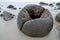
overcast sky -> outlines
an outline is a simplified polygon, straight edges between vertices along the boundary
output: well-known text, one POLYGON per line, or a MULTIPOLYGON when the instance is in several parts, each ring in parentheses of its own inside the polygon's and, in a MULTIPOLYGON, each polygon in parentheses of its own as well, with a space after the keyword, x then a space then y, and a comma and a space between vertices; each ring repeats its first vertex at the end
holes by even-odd
POLYGON ((53 2, 60 2, 60 0, 0 0, 0 2, 41 2, 39 1, 50 2, 48 3, 53 2))

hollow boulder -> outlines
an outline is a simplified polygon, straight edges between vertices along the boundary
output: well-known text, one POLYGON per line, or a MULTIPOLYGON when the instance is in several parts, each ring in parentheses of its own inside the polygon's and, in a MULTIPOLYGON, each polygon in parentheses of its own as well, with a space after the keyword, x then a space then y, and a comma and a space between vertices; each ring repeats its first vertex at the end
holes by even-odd
POLYGON ((17 22, 19 30, 20 30, 25 34, 32 37, 43 37, 49 34, 50 30, 51 31, 53 27, 53 18, 51 14, 48 10, 49 9, 46 9, 38 5, 30 4, 31 5, 26 5, 20 12, 18 15, 17 20, 17 22))

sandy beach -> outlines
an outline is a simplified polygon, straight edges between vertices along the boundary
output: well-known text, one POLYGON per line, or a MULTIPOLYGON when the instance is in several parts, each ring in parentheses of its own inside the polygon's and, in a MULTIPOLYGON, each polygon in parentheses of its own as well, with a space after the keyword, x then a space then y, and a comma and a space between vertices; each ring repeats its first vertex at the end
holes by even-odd
MULTIPOLYGON (((28 2, 24 3, 20 2, 22 3, 15 3, 11 2, 13 3, 7 2, 3 3, 5 2, 1 2, 0 4, 1 10, 0 8, 1 12, 0 14, 3 14, 3 11, 6 11, 11 13, 15 15, 14 19, 13 19, 9 21, 4 21, 2 17, 0 17, 0 40, 60 40, 58 37, 58 33, 59 33, 57 29, 56 30, 55 20, 54 23, 53 28, 51 32, 49 33, 50 34, 45 37, 41 38, 34 38, 27 36, 21 32, 18 28, 17 23, 17 16, 21 10, 24 6, 28 4, 33 4, 28 2), (8 4, 9 6, 10 4, 14 5, 17 9, 18 10, 15 10, 7 8, 8 4), (19 9, 20 7, 21 9, 19 9)), ((46 6, 42 6, 47 9, 51 12, 51 13, 53 17, 54 20, 56 15, 59 11, 60 10, 54 10, 54 7, 46 6)), ((39 3, 32 3, 35 4, 39 5, 39 3)))

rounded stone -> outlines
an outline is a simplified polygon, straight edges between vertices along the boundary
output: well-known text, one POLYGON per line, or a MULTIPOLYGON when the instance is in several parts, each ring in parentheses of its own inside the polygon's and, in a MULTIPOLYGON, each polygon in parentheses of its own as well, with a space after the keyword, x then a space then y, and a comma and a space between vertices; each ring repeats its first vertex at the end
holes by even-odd
POLYGON ((22 30, 20 31, 27 35, 33 37, 43 37, 49 34, 50 30, 51 31, 53 27, 53 18, 51 14, 48 10, 49 9, 46 9, 38 5, 30 4, 31 5, 26 5, 20 12, 18 15, 17 20, 17 22, 19 30, 22 30))
POLYGON ((60 12, 57 14, 56 15, 55 19, 59 24, 60 22, 60 12))

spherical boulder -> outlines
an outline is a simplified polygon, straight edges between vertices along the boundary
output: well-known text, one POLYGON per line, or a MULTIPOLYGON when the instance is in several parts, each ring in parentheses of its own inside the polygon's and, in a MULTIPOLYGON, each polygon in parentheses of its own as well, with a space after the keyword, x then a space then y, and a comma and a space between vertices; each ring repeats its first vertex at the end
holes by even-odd
POLYGON ((60 22, 60 12, 56 15, 55 19, 59 24, 60 22))
POLYGON ((55 22, 56 28, 59 32, 60 35, 60 12, 58 12, 55 17, 55 22))
POLYGON ((53 18, 51 14, 48 10, 49 9, 46 9, 38 5, 30 4, 31 5, 26 5, 20 12, 18 15, 17 20, 17 22, 19 30, 22 30, 20 31, 27 35, 33 37, 43 37, 49 34, 50 30, 51 31, 53 27, 53 18))

